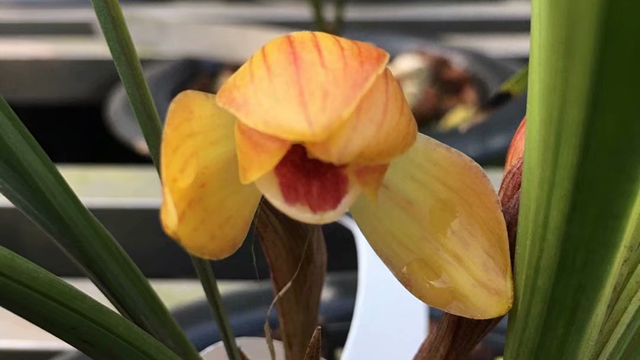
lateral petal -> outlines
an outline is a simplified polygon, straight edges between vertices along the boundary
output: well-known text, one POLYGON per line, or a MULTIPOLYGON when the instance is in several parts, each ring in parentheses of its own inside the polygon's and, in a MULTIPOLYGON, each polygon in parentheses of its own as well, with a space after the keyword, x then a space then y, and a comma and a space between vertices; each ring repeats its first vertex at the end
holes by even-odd
POLYGON ((417 297, 429 305, 457 315, 477 319, 493 318, 504 314, 510 309, 513 299, 513 287, 506 228, 496 193, 482 169, 470 159, 458 151, 420 134, 415 144, 407 153, 391 163, 375 203, 367 197, 360 197, 351 208, 354 218, 375 251, 404 286, 417 297))
POLYGON ((298 142, 323 140, 346 120, 379 74, 383 72, 389 56, 385 51, 367 43, 349 40, 320 32, 296 32, 273 40, 250 58, 223 86, 218 93, 218 103, 232 113, 247 126, 264 133, 288 140, 298 142))
POLYGON ((235 134, 236 146, 239 164, 240 175, 240 179, 243 184, 247 184, 251 183, 274 168, 287 152, 291 146, 291 142, 269 135, 262 133, 247 126, 237 121, 235 127, 235 134))
POLYGON ((236 251, 242 243, 247 233, 260 198, 260 192, 254 187, 240 184, 234 137, 234 128, 235 118, 216 104, 215 95, 194 91, 185 91, 177 96, 172 102, 169 108, 163 136, 161 171, 163 186, 163 202, 161 212, 161 220, 166 233, 180 243, 189 253, 208 259, 219 259, 227 257, 236 251))

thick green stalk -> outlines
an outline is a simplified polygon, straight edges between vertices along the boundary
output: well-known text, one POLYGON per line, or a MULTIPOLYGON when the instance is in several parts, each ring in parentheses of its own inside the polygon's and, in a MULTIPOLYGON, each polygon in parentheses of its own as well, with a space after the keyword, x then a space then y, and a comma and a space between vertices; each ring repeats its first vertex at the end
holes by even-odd
POLYGON ((87 275, 123 315, 158 339, 185 359, 200 359, 197 353, 139 269, 114 238, 83 204, 64 179, 50 159, 4 100, 0 97, 0 191, 19 209, 50 236, 83 270, 87 275))
MULTIPOLYGON (((122 82, 131 103, 144 136, 156 168, 160 170, 160 164, 162 133, 162 125, 143 73, 137 54, 118 1, 114 0, 92 0, 96 14, 109 47, 122 82)), ((220 296, 209 296, 209 292, 213 291, 220 295, 210 262, 193 256, 192 261, 199 275, 204 274, 200 279, 214 314, 217 314, 216 319, 230 359, 240 359, 233 356, 239 353, 233 334, 229 326, 220 296)))
MULTIPOLYGON (((625 235, 640 219, 633 215, 640 192, 640 103, 637 90, 640 83, 640 43, 637 36, 640 32, 640 2, 633 0, 533 0, 532 33, 526 143, 515 266, 516 300, 510 318, 505 359, 584 360, 599 356, 597 341, 621 345, 607 360, 640 358, 639 345, 614 341, 633 333, 634 326, 624 327, 602 339, 602 330, 621 291, 615 291, 619 274, 633 273, 623 268, 630 250, 640 245, 640 239, 625 235)), ((629 302, 621 312, 630 325, 637 317, 637 310, 633 310, 634 296, 627 296, 629 302)))
POLYGON ((100 360, 126 359, 147 360, 181 360, 166 347, 141 329, 117 314, 47 271, 4 248, 0 248, 0 305, 40 327, 73 346, 93 359, 100 360))

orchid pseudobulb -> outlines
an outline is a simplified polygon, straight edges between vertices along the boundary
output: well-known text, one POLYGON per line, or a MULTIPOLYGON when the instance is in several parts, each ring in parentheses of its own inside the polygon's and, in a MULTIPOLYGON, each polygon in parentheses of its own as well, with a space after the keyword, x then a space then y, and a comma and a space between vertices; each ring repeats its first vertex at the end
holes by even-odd
POLYGON ((162 146, 163 203, 161 217, 165 231, 192 254, 209 259, 221 259, 233 254, 244 241, 261 196, 291 218, 307 223, 322 224, 335 221, 349 210, 375 251, 404 286, 417 297, 430 305, 455 314, 478 319, 500 316, 508 311, 513 301, 512 279, 505 225, 496 194, 481 168, 465 155, 417 132, 416 124, 400 87, 386 67, 390 55, 375 46, 322 33, 297 32, 272 40, 250 58, 223 86, 217 95, 187 90, 176 97, 169 108, 162 146))

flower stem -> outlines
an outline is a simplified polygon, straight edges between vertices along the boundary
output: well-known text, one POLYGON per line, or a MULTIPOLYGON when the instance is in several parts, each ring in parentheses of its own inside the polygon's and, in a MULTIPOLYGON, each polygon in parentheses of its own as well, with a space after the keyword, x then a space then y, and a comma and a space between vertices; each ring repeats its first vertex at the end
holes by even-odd
POLYGON ((221 298, 220 292, 210 262, 204 259, 192 256, 192 261, 195 269, 201 282, 220 332, 229 360, 242 360, 241 356, 228 320, 221 298))

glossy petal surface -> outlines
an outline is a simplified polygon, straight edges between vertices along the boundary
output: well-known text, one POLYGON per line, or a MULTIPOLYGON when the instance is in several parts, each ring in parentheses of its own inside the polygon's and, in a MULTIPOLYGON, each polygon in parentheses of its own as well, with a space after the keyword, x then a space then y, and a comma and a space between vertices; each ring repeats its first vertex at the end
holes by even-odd
POLYGON ((239 164, 240 175, 240 179, 243 184, 251 183, 274 168, 287 152, 291 145, 289 141, 259 132, 245 125, 238 121, 235 126, 235 133, 236 147, 239 164))
POLYGON ((169 108, 163 137, 161 170, 164 197, 161 212, 161 219, 165 231, 176 240, 190 253, 207 259, 222 259, 235 252, 245 238, 260 198, 260 194, 254 186, 242 185, 239 180, 234 138, 234 128, 235 118, 230 114, 216 105, 215 96, 197 91, 185 91, 175 98, 169 108))
POLYGON ((353 216, 375 251, 404 286, 417 297, 430 305, 454 314, 477 319, 493 318, 504 314, 511 308, 513 297, 512 281, 506 227, 494 189, 480 167, 470 159, 457 151, 420 134, 415 144, 406 154, 392 162, 375 202, 364 196, 359 198, 351 208, 353 216))
POLYGON ((346 120, 379 74, 383 72, 389 56, 386 52, 372 45, 317 32, 297 32, 270 41, 236 72, 218 92, 218 103, 238 117, 247 126, 264 133, 288 140, 300 142, 323 140, 346 120))
POLYGON ((389 70, 387 68, 376 80, 373 85, 365 95, 347 121, 324 141, 317 143, 306 143, 307 147, 313 156, 328 162, 339 164, 355 163, 366 164, 384 164, 403 153, 412 145, 415 140, 417 132, 417 125, 401 88, 389 70))

